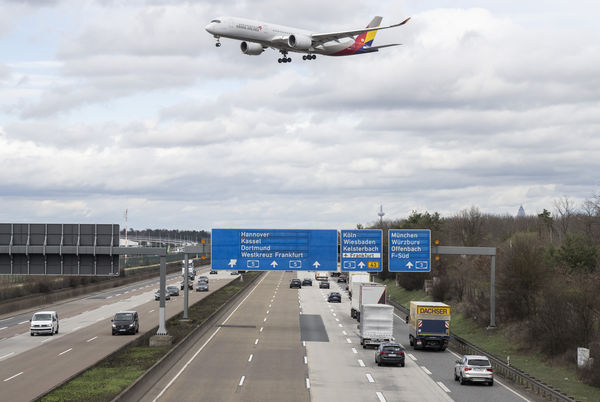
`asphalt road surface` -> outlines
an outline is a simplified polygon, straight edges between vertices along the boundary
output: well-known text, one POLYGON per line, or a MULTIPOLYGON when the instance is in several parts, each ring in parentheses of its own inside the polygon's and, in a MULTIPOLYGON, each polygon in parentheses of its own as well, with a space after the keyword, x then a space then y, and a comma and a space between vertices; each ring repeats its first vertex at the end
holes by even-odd
MULTIPOLYGON (((26 401, 34 399, 81 370, 92 365, 141 334, 158 325, 158 301, 154 301, 154 292, 158 287, 158 278, 68 301, 46 306, 37 310, 56 310, 59 315, 59 333, 54 335, 29 336, 29 321, 34 311, 19 312, 7 317, 0 317, 0 388, 3 400, 26 401), (140 317, 140 330, 138 335, 112 336, 111 320, 116 312, 121 310, 137 310, 140 317)), ((217 275, 210 275, 210 292, 216 290, 235 278, 227 272, 221 272, 217 275)), ((166 318, 170 317, 183 310, 183 291, 180 296, 172 297, 166 304, 166 318)), ((206 292, 189 291, 189 304, 207 296, 206 292)), ((172 275, 166 283, 179 285, 182 279, 180 275, 172 275)), ((208 269, 202 269, 202 273, 208 273, 208 269)))

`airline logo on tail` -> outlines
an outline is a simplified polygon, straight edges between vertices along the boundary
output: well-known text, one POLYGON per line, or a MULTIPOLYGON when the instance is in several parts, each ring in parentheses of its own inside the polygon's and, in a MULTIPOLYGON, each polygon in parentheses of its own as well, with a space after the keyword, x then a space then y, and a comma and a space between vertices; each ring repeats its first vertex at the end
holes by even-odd
MULTIPOLYGON (((333 55, 338 56, 357 54, 374 52, 378 51, 378 48, 371 48, 374 40, 378 30, 371 30, 363 33, 357 36, 355 40, 353 45, 333 55)), ((379 27, 383 17, 378 16, 373 18, 366 28, 375 28, 379 27)))

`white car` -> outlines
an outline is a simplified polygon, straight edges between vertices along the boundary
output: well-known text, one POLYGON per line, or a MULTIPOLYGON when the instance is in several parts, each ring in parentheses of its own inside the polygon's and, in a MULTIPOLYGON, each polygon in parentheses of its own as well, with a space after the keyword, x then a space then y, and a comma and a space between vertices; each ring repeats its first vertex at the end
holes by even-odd
POLYGON ((455 381, 459 381, 462 386, 468 382, 484 382, 491 386, 493 385, 493 369, 489 360, 486 356, 472 355, 464 355, 462 359, 457 361, 454 370, 454 377, 455 381))
POLYGON ((56 311, 41 311, 33 314, 32 318, 30 321, 30 335, 33 336, 39 334, 48 334, 53 335, 59 332, 59 322, 58 315, 56 311))

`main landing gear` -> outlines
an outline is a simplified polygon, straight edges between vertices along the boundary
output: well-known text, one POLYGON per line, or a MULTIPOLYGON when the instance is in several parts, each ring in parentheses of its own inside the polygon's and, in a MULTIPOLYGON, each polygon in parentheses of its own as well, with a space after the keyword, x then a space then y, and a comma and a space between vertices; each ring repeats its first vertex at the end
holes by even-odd
POLYGON ((288 63, 292 61, 292 59, 286 56, 288 52, 284 50, 280 50, 280 54, 281 53, 283 57, 278 59, 278 63, 288 63))
POLYGON ((316 59, 316 55, 312 54, 307 54, 309 55, 303 55, 302 58, 304 60, 312 60, 316 59))

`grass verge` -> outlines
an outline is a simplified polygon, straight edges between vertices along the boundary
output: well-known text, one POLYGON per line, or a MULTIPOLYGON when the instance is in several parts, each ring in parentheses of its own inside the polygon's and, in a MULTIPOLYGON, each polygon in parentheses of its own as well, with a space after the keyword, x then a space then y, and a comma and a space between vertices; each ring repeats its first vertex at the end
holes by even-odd
MULTIPOLYGON (((564 363, 548 361, 535 352, 527 352, 523 346, 516 343, 506 334, 506 330, 500 325, 496 329, 491 331, 481 327, 472 320, 454 311, 452 315, 451 328, 452 333, 464 339, 491 354, 503 360, 510 356, 510 364, 519 369, 582 402, 600 401, 600 389, 583 383, 579 380, 575 366, 565 366, 564 363)), ((377 281, 387 285, 387 297, 408 308, 410 300, 433 300, 426 295, 424 291, 408 291, 396 285, 394 280, 377 281)))
POLYGON ((148 341, 155 331, 150 331, 61 386, 38 399, 38 401, 50 402, 59 401, 82 401, 93 402, 110 401, 158 361, 172 348, 191 331, 204 321, 215 311, 227 302, 260 272, 252 272, 244 274, 244 283, 237 279, 187 308, 189 321, 185 322, 179 321, 183 316, 183 312, 173 317, 166 322, 167 331, 173 338, 173 345, 161 347, 148 347, 148 341))

